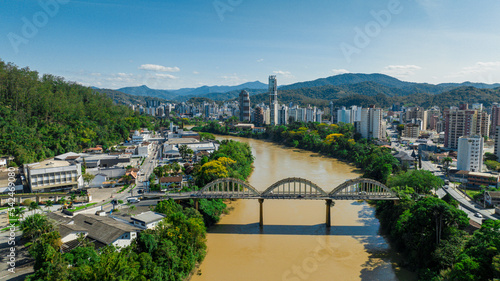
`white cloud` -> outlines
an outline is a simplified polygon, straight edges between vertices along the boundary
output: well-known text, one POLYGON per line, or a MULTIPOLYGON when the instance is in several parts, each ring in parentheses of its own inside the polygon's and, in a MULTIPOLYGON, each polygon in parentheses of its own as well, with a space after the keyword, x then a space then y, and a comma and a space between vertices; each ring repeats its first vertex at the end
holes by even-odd
POLYGON ((264 59, 260 58, 262 59, 258 59, 257 62, 259 62, 259 63, 264 61, 264 59))
POLYGON ((137 69, 144 70, 148 70, 162 72, 179 72, 180 70, 180 68, 176 67, 168 67, 160 65, 150 64, 143 64, 137 69))
POLYGON ((410 76, 414 75, 417 71, 423 69, 419 66, 415 65, 390 65, 385 67, 383 73, 392 76, 399 78, 407 78, 410 76))
POLYGON ((351 73, 348 70, 344 69, 332 69, 333 74, 336 75, 348 73, 351 73))
POLYGON ((161 78, 176 79, 178 79, 178 77, 174 76, 175 75, 160 73, 156 73, 155 76, 161 78))
POLYGON ((197 71, 193 71, 193 74, 198 75, 200 73, 197 71))
POLYGON ((286 78, 291 78, 295 77, 291 74, 292 73, 288 71, 276 70, 278 71, 273 71, 274 74, 281 75, 286 78))
POLYGON ((490 62, 477 62, 473 65, 464 67, 458 72, 445 76, 446 78, 450 78, 461 79, 460 82, 462 82, 466 80, 476 82, 481 82, 491 84, 499 82, 500 78, 500 61, 494 61, 490 62))
POLYGON ((238 85, 243 83, 248 82, 248 81, 240 77, 235 73, 232 74, 219 76, 222 79, 224 79, 220 82, 226 85, 232 86, 233 85, 238 85))

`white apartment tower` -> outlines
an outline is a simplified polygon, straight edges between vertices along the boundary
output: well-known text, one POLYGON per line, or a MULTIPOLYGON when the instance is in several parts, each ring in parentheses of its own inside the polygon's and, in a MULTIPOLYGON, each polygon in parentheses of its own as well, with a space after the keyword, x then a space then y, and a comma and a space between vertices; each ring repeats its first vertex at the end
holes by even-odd
POLYGON ((483 144, 484 140, 482 136, 478 135, 466 137, 460 137, 458 141, 458 145, 457 170, 463 170, 473 172, 481 172, 482 168, 483 158, 483 144))
POLYGON ((270 124, 273 125, 277 125, 278 123, 278 102, 277 93, 278 95, 277 88, 277 80, 275 75, 271 75, 270 77, 269 75, 269 85, 270 105, 270 124))
POLYGON ((383 119, 383 113, 382 109, 378 108, 362 108, 361 111, 361 118, 359 130, 363 138, 385 139, 385 125, 383 119))

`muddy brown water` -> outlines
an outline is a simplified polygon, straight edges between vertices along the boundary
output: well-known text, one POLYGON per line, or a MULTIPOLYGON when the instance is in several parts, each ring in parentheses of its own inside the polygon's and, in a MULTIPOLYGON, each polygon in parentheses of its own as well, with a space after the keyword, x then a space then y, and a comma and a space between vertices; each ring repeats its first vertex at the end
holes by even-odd
MULTIPOLYGON (((379 235, 379 223, 375 216, 374 208, 364 202, 352 201, 336 201, 331 211, 332 217, 330 230, 325 227, 325 202, 321 200, 264 200, 264 228, 259 228, 259 204, 257 200, 237 200, 228 203, 233 209, 229 215, 224 216, 218 224, 210 229, 207 236, 208 253, 197 273, 190 279, 194 281, 203 280, 337 280, 416 280, 414 274, 396 266, 397 255, 391 249, 385 238, 379 235)), ((300 177, 312 181, 328 192, 348 179, 355 178, 360 175, 356 168, 340 161, 302 150, 283 147, 269 142, 251 139, 231 137, 235 140, 248 143, 255 157, 254 171, 249 179, 250 184, 261 191, 279 180, 289 177, 300 177)), ((218 136, 219 140, 230 138, 223 136, 218 136)))

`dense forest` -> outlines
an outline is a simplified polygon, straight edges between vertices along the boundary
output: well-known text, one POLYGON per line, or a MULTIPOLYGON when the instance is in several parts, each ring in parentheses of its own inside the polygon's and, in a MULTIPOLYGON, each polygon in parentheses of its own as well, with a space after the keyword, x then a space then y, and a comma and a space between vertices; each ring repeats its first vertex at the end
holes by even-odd
POLYGON ((0 61, 0 155, 12 155, 18 165, 37 161, 70 151, 78 152, 85 148, 101 145, 106 148, 128 138, 130 130, 152 126, 151 119, 146 116, 140 116, 126 107, 113 104, 113 101, 104 94, 99 93, 88 87, 65 81, 61 78, 46 74, 40 77, 39 73, 28 68, 19 68, 12 64, 0 61))

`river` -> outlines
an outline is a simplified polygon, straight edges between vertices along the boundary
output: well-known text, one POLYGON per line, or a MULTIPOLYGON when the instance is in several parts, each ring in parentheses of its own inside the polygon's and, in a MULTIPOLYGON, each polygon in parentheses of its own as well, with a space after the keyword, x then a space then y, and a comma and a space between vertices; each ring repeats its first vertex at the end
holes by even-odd
MULTIPOLYGON (((208 253, 197 274, 192 277, 192 281, 205 280, 230 281, 235 280, 416 280, 414 274, 396 266, 394 262, 396 256, 384 238, 378 234, 379 223, 374 214, 374 208, 364 202, 350 201, 335 201, 335 205, 332 209, 332 226, 328 231, 325 225, 325 202, 320 200, 265 200, 263 205, 264 211, 264 228, 259 228, 259 203, 255 200, 240 200, 227 203, 233 210, 221 219, 219 223, 210 229, 207 236, 208 253)), ((346 180, 358 177, 360 172, 354 167, 337 160, 306 151, 284 147, 265 141, 244 138, 230 137, 235 140, 248 143, 255 157, 254 171, 249 179, 251 185, 262 191, 279 180, 289 177, 301 177, 312 181, 328 192, 346 180)))

